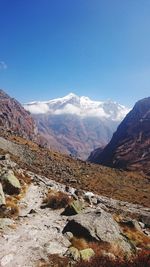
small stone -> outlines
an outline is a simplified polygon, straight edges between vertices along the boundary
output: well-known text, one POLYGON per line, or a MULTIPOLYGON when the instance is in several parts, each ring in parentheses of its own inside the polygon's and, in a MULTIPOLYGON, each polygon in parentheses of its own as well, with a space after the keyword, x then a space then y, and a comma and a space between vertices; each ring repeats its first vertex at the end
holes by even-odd
POLYGON ((144 229, 145 225, 144 223, 140 222, 138 222, 142 229, 144 229))
POLYGON ((4 229, 12 225, 14 222, 12 219, 6 218, 0 218, 0 229, 4 229))
POLYGON ((78 249, 72 246, 72 247, 69 248, 67 252, 67 255, 71 257, 74 261, 79 261, 80 259, 80 253, 78 249))
POLYGON ((83 202, 78 200, 73 200, 75 201, 72 201, 70 205, 67 206, 62 214, 63 215, 69 216, 72 215, 79 214, 83 209, 83 202))
POLYGON ((144 223, 146 227, 150 227, 150 216, 148 215, 149 216, 143 215, 142 215, 140 219, 142 223, 144 223))
POLYGON ((14 256, 13 254, 7 254, 9 255, 5 255, 1 260, 1 266, 5 266, 11 262, 13 260, 14 256))
POLYGON ((71 232, 67 232, 63 235, 69 240, 71 240, 73 238, 73 234, 71 232))
POLYGON ((86 248, 88 249, 80 250, 80 255, 82 260, 87 261, 89 261, 91 257, 92 257, 96 254, 95 253, 92 248, 86 248))
POLYGON ((3 206, 7 205, 6 204, 5 197, 1 183, 0 184, 0 207, 3 206))
POLYGON ((92 199, 91 197, 91 201, 93 205, 97 205, 98 202, 96 197, 93 197, 92 199))
POLYGON ((45 244, 44 245, 44 252, 45 250, 46 254, 50 255, 48 254, 59 254, 66 253, 67 249, 67 248, 62 246, 62 244, 59 244, 58 241, 54 241, 56 240, 52 241, 51 241, 45 244))

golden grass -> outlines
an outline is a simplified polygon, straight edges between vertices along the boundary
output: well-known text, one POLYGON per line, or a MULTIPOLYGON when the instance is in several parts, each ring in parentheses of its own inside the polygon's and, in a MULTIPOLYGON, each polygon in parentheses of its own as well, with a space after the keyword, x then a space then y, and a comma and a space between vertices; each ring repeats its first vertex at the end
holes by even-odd
POLYGON ((127 236, 132 243, 136 246, 143 249, 150 249, 150 237, 149 237, 141 231, 138 230, 134 228, 133 229, 126 226, 123 226, 121 227, 123 232, 125 236, 127 236))
POLYGON ((88 248, 89 246, 88 240, 87 242, 84 238, 78 238, 74 236, 73 237, 70 241, 71 242, 71 246, 72 246, 78 249, 78 250, 82 250, 88 248))
POLYGON ((78 249, 78 250, 82 250, 88 248, 92 248, 95 253, 95 255, 100 256, 101 256, 105 253, 104 252, 113 254, 114 255, 117 257, 122 258, 124 257, 124 254, 122 250, 121 250, 119 245, 115 243, 114 244, 110 244, 106 242, 100 241, 96 241, 90 242, 83 238, 80 238, 73 236, 71 240, 70 241, 72 246, 78 249))
POLYGON ((13 196, 7 196, 6 199, 6 208, 3 210, 1 210, 0 215, 0 217, 5 217, 14 218, 18 217, 19 213, 19 209, 17 204, 18 200, 13 196))
POLYGON ((69 259, 66 257, 62 257, 57 254, 52 254, 48 256, 48 260, 46 261, 43 259, 42 259, 38 262, 37 267, 66 267, 69 266, 67 267, 71 266, 67 264, 69 263, 69 259))
POLYGON ((70 204, 71 202, 71 198, 66 194, 60 191, 49 190, 46 197, 43 201, 43 202, 47 208, 48 207, 49 207, 53 209, 59 209, 64 208, 70 204))
POLYGON ((129 259, 119 259, 121 258, 112 259, 108 257, 104 256, 96 256, 92 258, 91 259, 89 262, 86 262, 82 261, 74 265, 76 267, 150 267, 150 253, 146 251, 143 251, 136 256, 129 259))

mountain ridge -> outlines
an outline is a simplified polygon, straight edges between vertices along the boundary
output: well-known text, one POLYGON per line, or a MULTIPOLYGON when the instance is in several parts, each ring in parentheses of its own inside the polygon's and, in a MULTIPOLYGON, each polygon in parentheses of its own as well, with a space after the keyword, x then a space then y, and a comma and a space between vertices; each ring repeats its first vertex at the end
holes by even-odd
POLYGON ((120 168, 128 170, 136 170, 143 171, 150 176, 150 170, 149 166, 150 162, 150 97, 148 97, 138 101, 133 108, 124 119, 120 125, 119 125, 117 130, 114 134, 110 142, 104 149, 101 153, 97 154, 98 156, 95 155, 90 157, 90 161, 112 167, 120 168))
POLYGON ((74 114, 85 117, 89 116, 99 117, 110 118, 113 120, 119 121, 129 112, 129 108, 126 107, 117 103, 117 102, 109 100, 105 101, 94 101, 89 98, 90 97, 82 96, 78 96, 73 93, 71 93, 61 98, 52 99, 47 101, 35 101, 23 104, 24 108, 34 114, 40 114, 49 113, 57 115, 64 114, 70 114, 68 113, 74 114), (72 110, 71 107, 66 105, 70 105, 74 106, 74 110, 72 106, 72 110))
POLYGON ((12 134, 17 134, 29 140, 36 141, 37 139, 37 128, 35 122, 28 111, 26 111, 23 107, 16 99, 12 98, 6 93, 1 88, 0 91, 0 127, 1 133, 7 131, 14 133, 12 134))
POLYGON ((46 145, 51 149, 59 151, 63 153, 71 154, 73 156, 86 160, 91 152, 91 151, 100 146, 105 146, 110 140, 114 131, 115 131, 118 125, 121 120, 129 110, 129 109, 115 102, 109 101, 105 102, 99 101, 92 101, 90 98, 83 96, 80 97, 72 93, 62 98, 54 99, 48 101, 38 102, 33 102, 23 105, 27 110, 31 112, 33 117, 36 121, 39 133, 43 136, 46 141, 46 145))

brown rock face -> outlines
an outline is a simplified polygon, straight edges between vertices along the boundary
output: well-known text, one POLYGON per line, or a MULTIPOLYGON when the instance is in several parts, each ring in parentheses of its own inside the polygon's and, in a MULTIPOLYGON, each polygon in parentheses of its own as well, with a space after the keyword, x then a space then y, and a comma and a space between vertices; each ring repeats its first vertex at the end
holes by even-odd
POLYGON ((13 98, 9 97, 3 90, 0 90, 0 128, 1 132, 8 131, 9 131, 14 134, 18 135, 25 138, 29 140, 36 140, 36 129, 34 120, 32 118, 28 112, 22 107, 20 103, 13 98))
POLYGON ((122 169, 143 171, 150 176, 150 96, 137 102, 132 110, 128 114, 119 126, 117 130, 113 136, 110 142, 101 153, 97 153, 98 156, 92 157, 90 159, 91 162, 99 163, 108 166, 118 168, 122 168, 122 169))

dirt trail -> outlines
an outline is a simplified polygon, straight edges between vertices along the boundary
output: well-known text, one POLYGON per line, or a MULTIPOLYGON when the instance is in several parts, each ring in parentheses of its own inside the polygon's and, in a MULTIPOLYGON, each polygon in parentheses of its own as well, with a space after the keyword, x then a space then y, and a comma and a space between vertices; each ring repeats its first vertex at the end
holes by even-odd
POLYGON ((32 184, 28 189, 26 196, 21 200, 20 205, 20 214, 19 218, 15 223, 15 229, 9 228, 7 227, 0 236, 0 267, 27 267, 36 266, 36 263, 42 258, 47 259, 48 253, 56 253, 63 254, 68 249, 65 246, 66 239, 61 233, 62 230, 66 223, 66 217, 62 216, 60 218, 60 211, 55 211, 48 209, 41 209, 40 206, 42 202, 43 196, 45 189, 43 186, 39 186, 32 184))
MULTIPOLYGON (((65 186, 54 181, 47 179, 46 177, 37 175, 30 172, 26 172, 30 175, 32 181, 24 197, 20 200, 19 207, 20 210, 18 218, 14 223, 12 219, 12 226, 0 230, 0 267, 37 267, 40 259, 48 260, 48 254, 58 254, 62 255, 68 250, 68 240, 62 235, 62 231, 67 222, 67 217, 63 216, 60 216, 62 210, 51 210, 50 208, 40 209, 44 197, 48 189, 51 188, 62 191, 65 191, 65 186)), ((142 214, 149 217, 150 212, 150 208, 145 208, 141 206, 128 203, 97 195, 94 196, 100 201, 96 206, 93 206, 94 210, 96 207, 112 211, 119 211, 121 210, 125 213, 129 212, 129 213, 137 215, 142 214)), ((0 222, 0 228, 1 226, 1 220, 0 222)))

